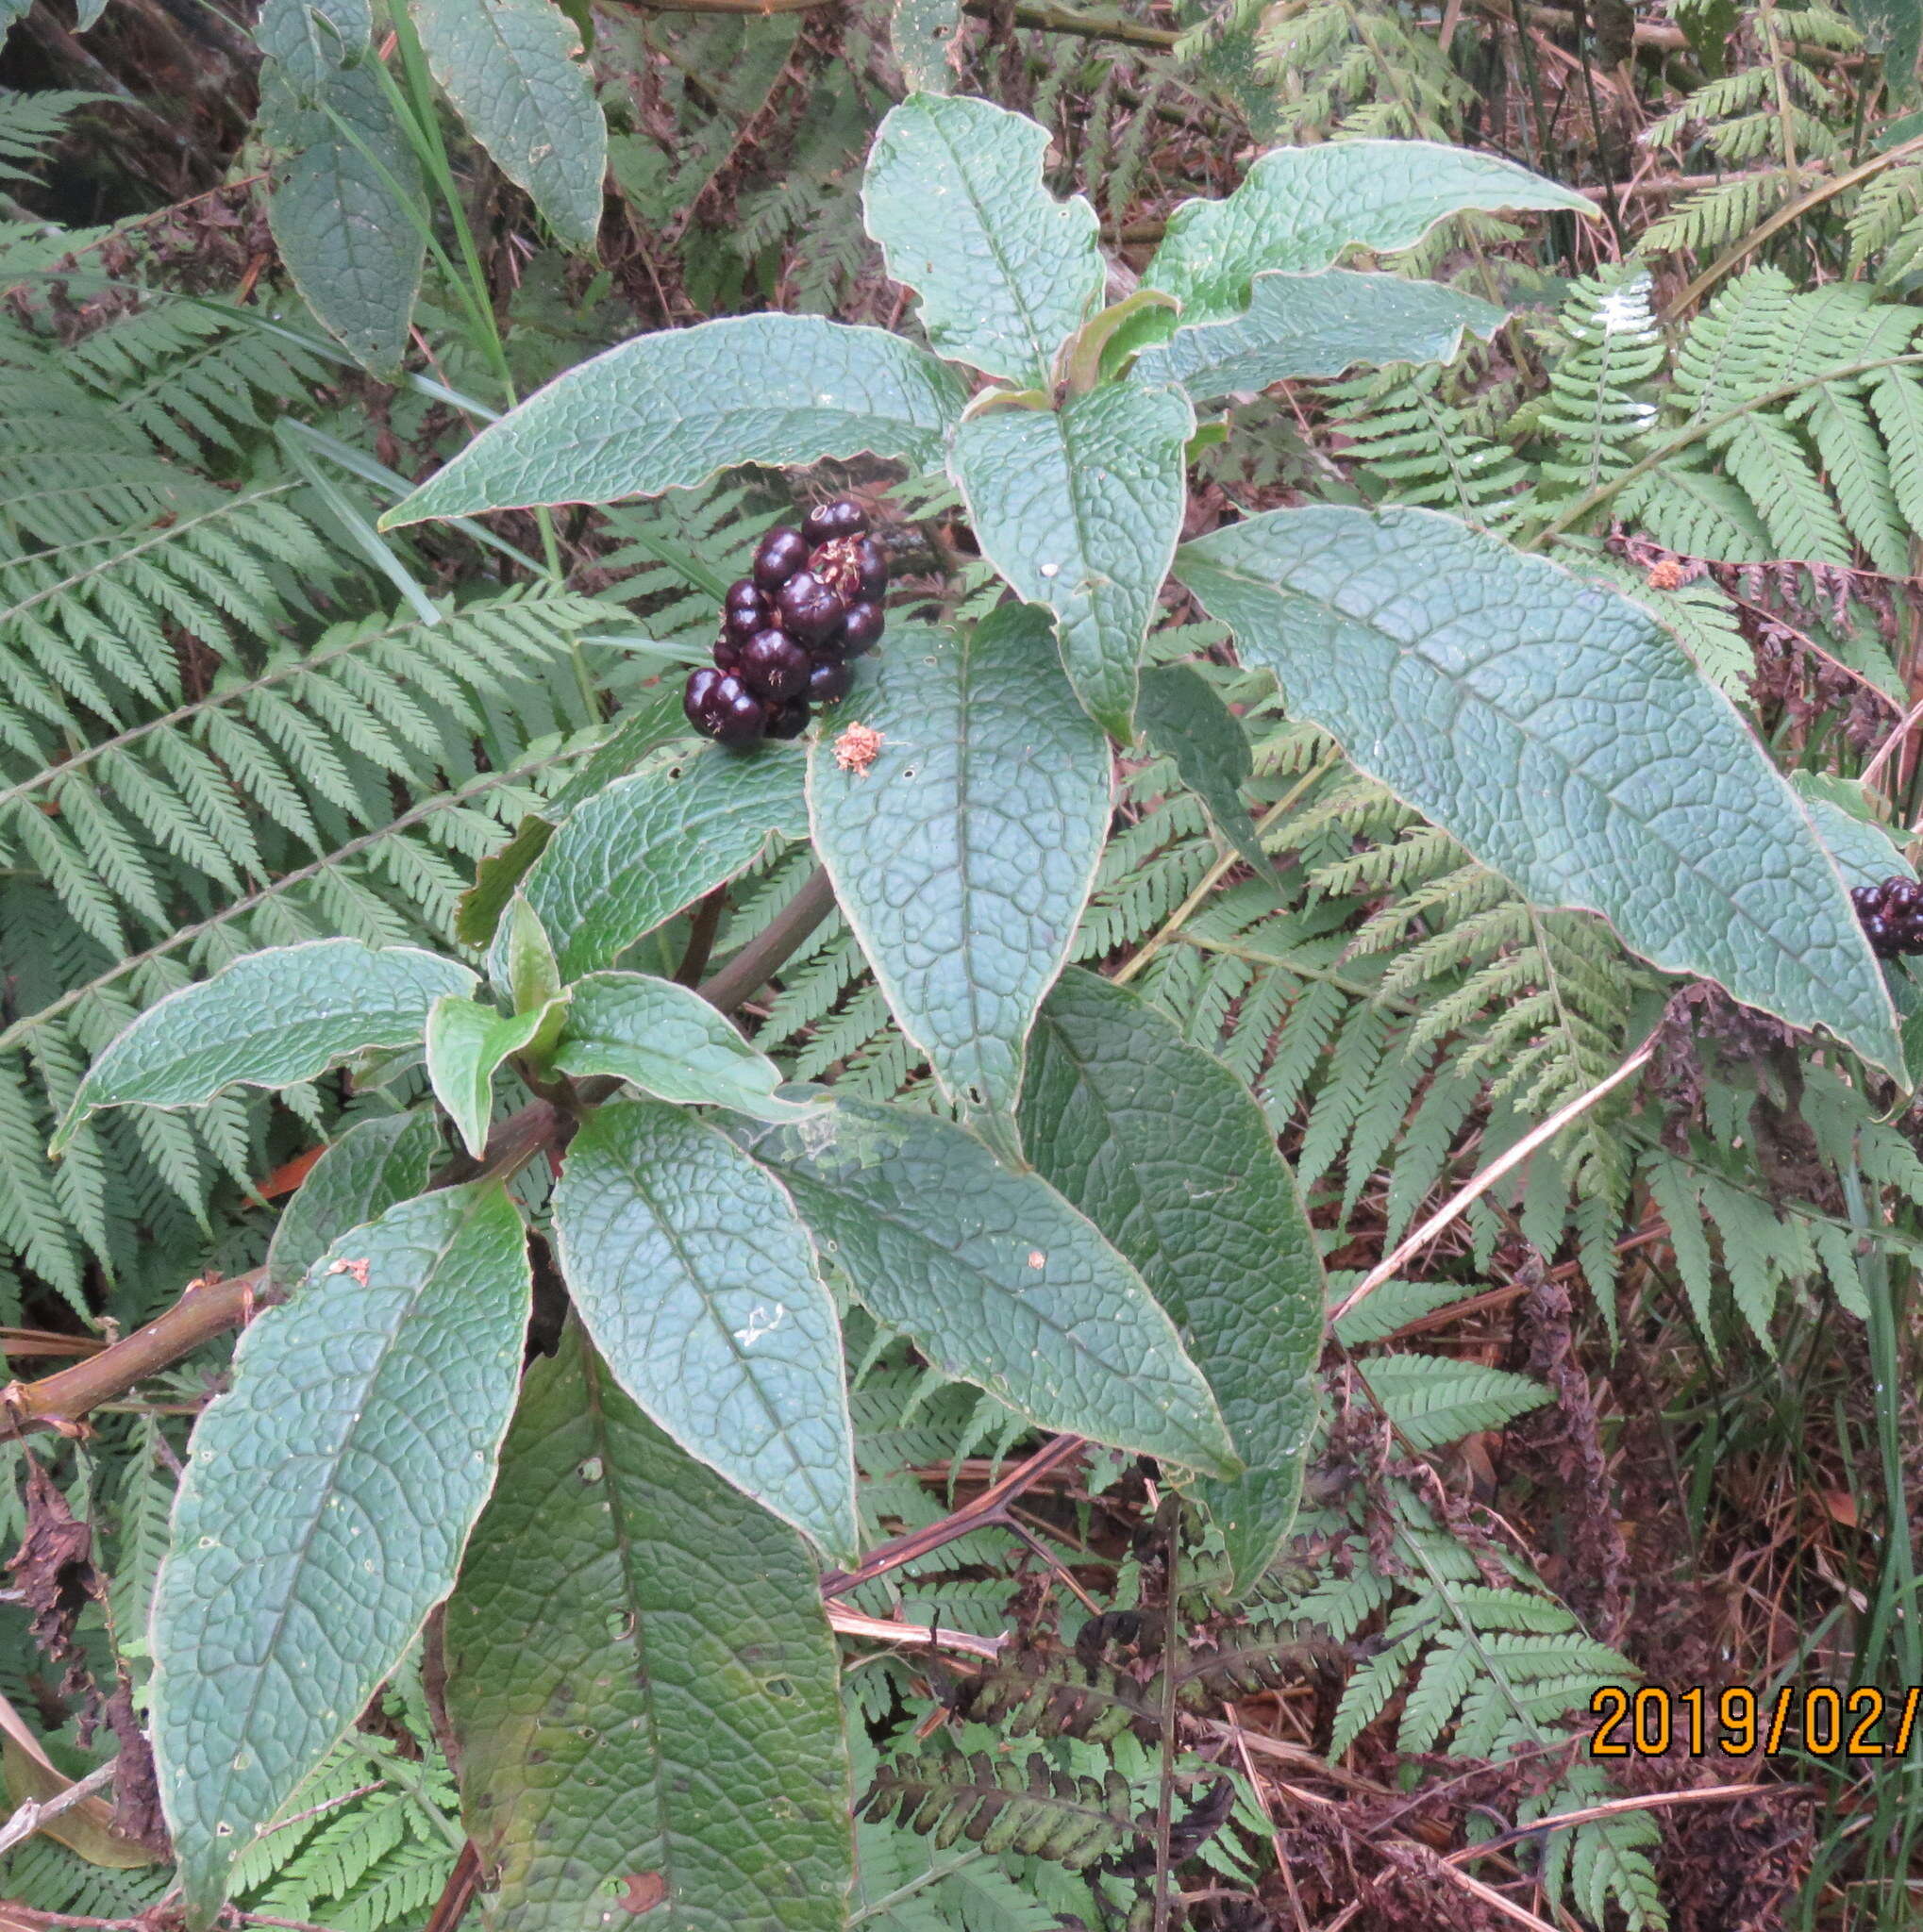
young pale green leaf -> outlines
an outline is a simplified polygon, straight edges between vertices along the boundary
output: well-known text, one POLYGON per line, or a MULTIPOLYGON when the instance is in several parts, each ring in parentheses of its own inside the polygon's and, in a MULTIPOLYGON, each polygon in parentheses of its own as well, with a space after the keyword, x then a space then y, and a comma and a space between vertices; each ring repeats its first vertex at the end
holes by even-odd
POLYGON ((587 975, 574 985, 554 1067, 570 1076, 612 1075, 626 1080, 657 1098, 685 1105, 718 1105, 761 1120, 790 1121, 810 1116, 813 1108, 776 1097, 784 1076, 775 1063, 751 1046, 727 1019, 693 990, 656 976, 622 972, 604 972, 587 975))
POLYGON ((802 1540, 681 1451, 634 1407, 571 1323, 557 1356, 529 1368, 494 1496, 477 1529, 445 1618, 446 1703, 457 1743, 465 1824, 492 1878, 487 1923, 498 1932, 605 1932, 611 1915, 640 1914, 660 1932, 841 1932, 850 1874, 850 1774, 841 1719, 837 1648, 822 1609, 816 1565, 802 1540))
POLYGON ((1264 274, 1254 276, 1247 312, 1229 320, 1179 328, 1167 342, 1143 351, 1133 368, 1137 381, 1179 384, 1197 404, 1298 377, 1334 376, 1359 364, 1448 362, 1457 358, 1466 333, 1486 341, 1502 325, 1507 311, 1437 283, 1331 269, 1320 274, 1264 274))
POLYGON ((1266 271, 1316 272, 1329 268, 1348 245, 1385 253, 1412 246, 1440 220, 1464 210, 1544 208, 1597 213, 1589 199, 1497 158, 1435 143, 1413 141, 1355 140, 1272 150, 1255 161, 1238 190, 1222 201, 1188 199, 1169 218, 1163 241, 1143 275, 1143 285, 1166 291, 1179 298, 1186 325, 1226 321, 1248 307, 1251 279, 1266 271))
POLYGON ((949 470, 963 494, 981 551, 1021 597, 1053 611, 1063 666, 1086 710, 1123 743, 1132 741, 1138 658, 1179 537, 1186 496, 1185 448, 1196 428, 1193 408, 1180 390, 1112 384, 1065 399, 1059 410, 998 409, 960 424, 950 448, 949 470))
POLYGON ((977 1383, 1035 1424, 1227 1475, 1239 1466, 1207 1381, 1183 1351, 1175 1328, 1130 1263, 1038 1174, 1003 1168, 978 1140, 947 1121, 911 1109, 842 1100, 820 1120, 798 1127, 742 1130, 756 1158, 781 1177, 818 1241, 879 1322, 902 1331, 943 1374, 977 1383))
MULTIPOLYGON (((527 902, 550 938, 564 981, 610 966, 625 948, 746 866, 773 835, 801 839, 808 829, 803 755, 798 747, 766 743, 746 757, 711 745, 696 748, 684 742, 662 748, 573 812, 523 881, 527 902)), ((496 984, 507 983, 504 937, 497 936, 489 969, 496 984)))
POLYGON ((1275 867, 1261 844, 1240 791, 1253 772, 1253 758, 1246 731, 1207 679, 1189 664, 1151 667, 1142 677, 1136 716, 1151 751, 1173 758, 1182 782, 1200 799, 1215 829, 1257 873, 1272 878, 1275 867))
POLYGON ((346 1131, 316 1161, 280 1215, 267 1255, 270 1286, 283 1293, 290 1292, 325 1251, 343 1234, 376 1219, 390 1208, 424 1191, 442 1144, 441 1129, 430 1108, 364 1120, 346 1131))
POLYGON ((1437 512, 1314 507, 1263 513, 1185 546, 1177 562, 1181 580, 1234 632, 1245 662, 1274 671, 1292 713, 1329 729, 1351 758, 1540 906, 1587 908, 1609 919, 1629 947, 1664 969, 1712 977, 1740 1000, 1800 1026, 1824 1025, 1869 1059, 1901 1075, 1900 1051, 1890 997, 1836 873, 1796 795, 1736 712, 1647 613, 1613 591, 1437 512))
POLYGON ((1042 173, 1049 133, 1036 122, 972 95, 916 93, 889 111, 872 145, 862 192, 866 226, 881 248, 889 275, 920 294, 920 320, 936 353, 1021 386, 1048 387, 1058 351, 1100 302, 1107 272, 1096 244, 1097 216, 1084 196, 1058 202, 1045 188, 1042 173))
POLYGON ((932 469, 966 399, 956 374, 913 345, 878 329, 776 312, 724 319, 637 338, 573 367, 489 427, 443 470, 382 518, 382 527, 514 507, 606 502, 696 486, 722 468, 744 463, 797 464, 869 453, 932 469))
POLYGON ((81 1084, 53 1148, 58 1153, 90 1113, 129 1104, 176 1108, 203 1105, 228 1085, 242 1084, 276 1090, 311 1078, 363 1049, 403 1047, 422 1039, 429 1008, 443 994, 471 992, 477 975, 457 963, 413 947, 373 948, 350 939, 335 939, 252 954, 236 960, 208 980, 181 989, 145 1010, 99 1055, 81 1084))
POLYGON ((427 1073, 434 1093, 454 1123, 469 1154, 477 1159, 484 1154, 493 1108, 493 1076, 505 1060, 527 1048, 551 1016, 545 1007, 505 1017, 492 1007, 454 993, 438 1000, 427 1018, 426 1037, 427 1073))
POLYGON ((559 1257, 575 1307, 622 1388, 686 1450, 837 1557, 848 1557, 857 1541, 851 1432, 836 1310, 817 1270, 811 1241, 783 1188, 718 1129, 672 1106, 651 1101, 610 1104, 593 1113, 570 1145, 554 1211, 559 1257))
POLYGON ((425 260, 425 241, 412 213, 424 199, 420 165, 368 58, 335 70, 309 91, 270 63, 263 74, 259 119, 260 139, 275 156, 268 192, 268 218, 277 255, 311 312, 375 375, 390 380, 399 374, 425 260))
POLYGON ((551 0, 414 0, 413 18, 433 75, 472 133, 509 177, 527 192, 558 237, 577 249, 592 249, 599 228, 607 148, 606 125, 582 53, 580 30, 551 0))
POLYGON ((515 1012, 522 1013, 548 1007, 563 991, 555 952, 541 921, 520 891, 514 891, 504 914, 506 987, 515 1012))
POLYGON ((1247 1473, 1229 1482, 1204 1481, 1201 1495, 1223 1531, 1238 1586, 1247 1586, 1265 1569, 1294 1519, 1304 1453, 1314 1420, 1326 1285, 1319 1252, 1296 1186, 1260 1108, 1233 1074, 1134 993, 1085 971, 1070 970, 1051 992, 1035 1028, 1019 1116, 1024 1146, 1039 1171, 1130 1260, 1176 1323, 1185 1348, 1208 1379, 1247 1473))
POLYGON ((895 1015, 929 1061, 944 1089, 981 1109, 1009 1114, 1019 1091, 1024 1043, 1036 1009, 1065 960, 1096 866, 1111 808, 1111 761, 1102 735, 1078 705, 1055 658, 1045 611, 1010 603, 962 633, 903 625, 893 634, 871 686, 844 708, 880 735, 880 750, 866 771, 842 770, 825 738, 811 752, 808 791, 816 848, 895 1015))
POLYGON ((532 1286, 519 1213, 498 1183, 446 1190, 401 1204, 335 1244, 290 1304, 265 1311, 245 1330, 235 1357, 233 1389, 210 1405, 196 1427, 152 1608, 152 1731, 159 1790, 180 1866, 190 1924, 205 1928, 222 1907, 233 1864, 353 1724, 452 1586, 468 1533, 493 1485, 496 1457, 511 1414, 532 1286))

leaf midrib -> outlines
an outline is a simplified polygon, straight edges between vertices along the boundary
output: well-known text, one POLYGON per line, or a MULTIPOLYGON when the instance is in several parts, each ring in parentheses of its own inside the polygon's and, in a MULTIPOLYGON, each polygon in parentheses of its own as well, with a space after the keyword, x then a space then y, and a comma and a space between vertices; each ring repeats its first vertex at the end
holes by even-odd
MULTIPOLYGON (((997 1304, 1019 1309, 1041 1327, 1060 1337, 1078 1356, 1096 1366, 1125 1388, 1143 1379, 1140 1364, 1131 1372, 1124 1371, 1101 1357, 1092 1345, 1030 1302, 995 1287, 991 1277, 953 1248, 945 1247, 932 1236, 863 1197, 859 1197, 861 1206, 876 1222, 898 1231, 918 1246, 957 1265, 971 1278, 985 1285, 980 1298, 985 1306, 992 1295, 997 1304)), ((767 1163, 832 1196, 839 1191, 824 1179, 798 1172, 795 1164, 767 1158, 767 1163)), ((1046 1425, 1029 1405, 1011 1399, 1010 1404, 1033 1422, 1046 1425)), ((1205 1446, 1203 1439, 1190 1429, 1189 1440, 1196 1449, 1205 1446)), ((1162 1386, 1173 1392, 1179 1386, 1164 1379, 1162 1386)), ((1160 1310, 1144 1285, 1145 1298, 1160 1310)), ((968 1381, 977 1377, 959 1372, 968 1381)))
MULTIPOLYGON (((434 1253, 433 1261, 395 1313, 393 1323, 370 1371, 362 1380, 363 1397, 328 1460, 324 1498, 339 1491, 338 1473, 350 1446, 361 1436, 368 1405, 365 1393, 376 1388, 412 1314, 434 1288, 450 1251, 470 1225, 484 1196, 472 1194, 461 1216, 434 1253)), ((294 1554, 296 1560, 274 1620, 265 1656, 277 1656, 282 1636, 325 1512, 316 1508, 294 1554)), ((266 1679, 265 1668, 254 1671, 254 1687, 247 1698, 239 1735, 244 1743, 252 1741, 252 1726, 266 1679)), ((219 1802, 212 1809, 224 1809, 233 1786, 231 1762, 218 1787, 219 1802)), ((348 1711, 326 1749, 351 1729, 359 1712, 348 1711)), ((247 1846, 234 1841, 228 1869, 247 1846)))
MULTIPOLYGON (((836 1500, 823 1495, 813 1467, 803 1457, 755 1368, 722 1320, 701 1274, 691 1258, 678 1226, 670 1220, 646 1184, 644 1170, 622 1161, 623 1174, 671 1252, 676 1265, 721 1340, 725 1354, 731 1356, 762 1407, 774 1438, 781 1443, 792 1470, 802 1478, 826 1521, 840 1517, 836 1500)), ((696 1124, 695 1134, 711 1137, 732 1155, 740 1152, 718 1128, 696 1124)), ((682 1442, 687 1453, 732 1483, 733 1479, 692 1443, 682 1442)), ((661 1310, 659 1305, 650 1317, 646 1332, 651 1342, 657 1331, 661 1310)), ((793 1517, 757 1498, 786 1521, 793 1522, 793 1517)), ((744 1163, 752 1171, 755 1164, 743 1155, 744 1163)), ((657 1147, 655 1164, 663 1158, 657 1147)), ((820 1290, 820 1284, 811 1280, 808 1285, 820 1290)), ((657 1102, 653 1106, 666 1108, 669 1104, 657 1102)), ((679 1432, 669 1431, 680 1441, 679 1432)))
MULTIPOLYGON (((1336 621, 1367 628, 1401 653, 1417 656, 1464 699, 1464 704, 1480 707, 1515 731, 1530 743, 1551 752, 1572 778, 1578 781, 1592 796, 1603 800, 1611 811, 1623 813, 1676 861, 1679 869, 1690 873, 1728 906, 1733 918, 1763 937, 1784 959, 1805 971, 1811 970, 1807 961, 1757 919, 1745 903, 1713 878, 1708 878, 1689 853, 1669 844, 1648 822, 1630 813, 1574 765, 1554 740, 1533 733, 1488 698, 1468 690, 1463 682, 1422 650, 1423 639, 1410 643, 1379 627, 1371 619, 1349 614, 1317 594, 1292 587, 1282 591, 1276 583, 1218 564, 1212 566, 1242 586, 1279 598, 1298 597, 1327 611, 1336 621)), ((1529 893, 1513 880, 1508 882, 1527 901, 1529 893)), ((1610 916, 1594 907, 1579 907, 1602 918, 1610 916)), ((1392 793, 1396 788, 1379 778, 1392 793)))

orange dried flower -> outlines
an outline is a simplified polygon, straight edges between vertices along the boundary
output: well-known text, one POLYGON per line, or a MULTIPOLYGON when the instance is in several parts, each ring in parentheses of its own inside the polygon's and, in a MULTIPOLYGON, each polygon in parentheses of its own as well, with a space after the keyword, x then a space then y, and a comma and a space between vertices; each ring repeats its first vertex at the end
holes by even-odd
POLYGON ((843 770, 865 774, 878 754, 882 741, 881 735, 865 724, 854 724, 844 728, 834 741, 833 750, 837 764, 843 770))

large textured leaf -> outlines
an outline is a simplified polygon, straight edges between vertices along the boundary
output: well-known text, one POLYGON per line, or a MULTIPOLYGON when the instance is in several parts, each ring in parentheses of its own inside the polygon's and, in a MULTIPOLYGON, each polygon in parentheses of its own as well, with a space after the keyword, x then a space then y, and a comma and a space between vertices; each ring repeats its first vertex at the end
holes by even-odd
POLYGON ((460 964, 413 947, 373 948, 351 939, 335 939, 247 955, 200 983, 181 989, 145 1010, 99 1055, 80 1086, 55 1146, 58 1150, 93 1110, 125 1105, 180 1108, 202 1105, 228 1085, 243 1084, 276 1090, 309 1079, 363 1049, 406 1046, 422 1039, 429 1008, 443 994, 472 991, 477 976, 460 964))
POLYGON ((510 1057, 526 1049, 546 1023, 550 1013, 545 1007, 505 1016, 489 1005, 458 995, 448 995, 436 1002, 428 1016, 426 1036, 427 1074, 436 1096, 454 1123, 469 1154, 478 1158, 484 1152, 493 1108, 493 1083, 495 1073, 510 1057))
POLYGON ((1331 731, 1353 759, 1541 906, 1585 908, 1608 918, 1629 946, 1664 969, 1712 977, 1741 1000, 1801 1026, 1824 1024, 1880 1066, 1901 1069, 1891 1001, 1835 871, 1795 795, 1739 717, 1654 620, 1624 598, 1442 514, 1318 507, 1262 514, 1188 545, 1177 559, 1180 577, 1234 633, 1246 662, 1274 671, 1292 712, 1331 731))
POLYGON ((1143 283, 1177 295, 1186 325, 1227 320, 1248 307, 1251 278, 1265 271, 1316 272, 1329 268, 1350 244, 1383 252, 1409 247, 1444 217, 1468 209, 1558 208, 1595 213, 1587 198, 1495 157, 1424 142, 1361 140, 1276 149, 1259 158, 1234 193, 1221 201, 1191 200, 1179 204, 1169 218, 1163 241, 1144 274, 1143 283))
POLYGON ((262 77, 289 83, 309 95, 320 91, 338 69, 360 60, 367 48, 372 35, 373 16, 370 0, 264 0, 255 28, 255 39, 267 60, 277 64, 278 72, 262 77))
MULTIPOLYGON (((696 749, 683 743, 661 748, 630 775, 609 786, 571 814, 525 879, 522 891, 553 943, 563 980, 610 966, 625 948, 750 863, 772 834, 801 838, 807 830, 803 756, 798 747, 765 744, 745 758, 712 745, 696 749)), ((505 950, 497 934, 498 961, 490 960, 495 983, 506 984, 505 950)))
POLYGON ((945 1088, 978 1108, 1009 1113, 1019 1091, 1023 1046, 1036 1008, 1063 964, 1093 878, 1110 810, 1111 769, 1106 741, 1077 703, 1056 659, 1045 611, 1011 603, 962 633, 902 626, 892 637, 870 690, 845 708, 880 735, 880 752, 866 771, 842 770, 825 740, 811 750, 808 791, 816 847, 893 1011, 945 1088))
POLYGON ((1406 280, 1387 275, 1331 270, 1319 274, 1262 274, 1254 277, 1247 312, 1229 320, 1178 328, 1167 342, 1145 350, 1136 360, 1137 380, 1179 384, 1197 403, 1294 378, 1336 375, 1358 364, 1448 362, 1459 354, 1465 333, 1488 340, 1502 324, 1507 311, 1434 282, 1406 280))
POLYGON ((274 157, 268 194, 268 220, 281 262, 317 320, 376 376, 393 379, 400 369, 425 259, 425 242, 411 213, 423 201, 420 165, 372 68, 372 58, 335 70, 309 88, 270 61, 262 75, 259 136, 274 157))
POLYGON ((640 337, 571 368, 487 429, 441 472, 381 519, 383 526, 514 507, 604 502, 695 486, 721 468, 743 463, 797 464, 868 452, 931 469, 965 398, 956 375, 913 345, 880 330, 769 312, 640 337))
POLYGON ((469 128, 507 175, 527 191, 558 236, 580 249, 592 247, 599 227, 607 132, 575 23, 549 0, 414 0, 413 18, 435 78, 469 128))
POLYGON ((200 1418, 153 1605, 153 1741, 192 1924, 206 1926, 221 1905, 234 1862, 354 1722, 452 1586, 466 1537, 488 1494, 511 1410, 531 1291, 525 1236, 514 1206, 497 1183, 444 1191, 396 1206, 371 1225, 349 1232, 315 1267, 292 1303, 264 1312, 246 1329, 236 1355, 233 1387, 200 1418))
POLYGON ((1195 429, 1193 408, 1178 389, 1106 385, 1066 399, 1060 409, 997 408, 961 424, 953 440, 949 463, 983 553, 1020 596, 1053 611, 1064 667, 1089 714, 1125 743, 1132 739, 1139 651, 1179 538, 1186 497, 1185 447, 1195 429))
POLYGON ((558 1356, 529 1369, 494 1496, 477 1527, 445 1620, 448 1713, 457 1737, 465 1824, 498 1887, 485 1901, 487 1924, 500 1932, 600 1932, 633 1914, 653 1932, 840 1932, 850 1874, 849 1771, 842 1729, 836 1646, 822 1610, 816 1568, 803 1541, 683 1453, 633 1406, 570 1324, 558 1356))
POLYGON ((654 975, 608 971, 588 975, 574 985, 555 1067, 572 1075, 615 1075, 658 1098, 677 1103, 720 1106, 764 1120, 786 1121, 807 1116, 812 1108, 775 1095, 784 1076, 773 1061, 751 1046, 731 1023, 693 990, 654 975))
POLYGON ((946 93, 953 91, 957 75, 951 60, 962 26, 961 0, 892 0, 888 40, 911 92, 946 93))
POLYGON ((1176 1323, 1187 1351, 1208 1379, 1247 1473, 1232 1481, 1205 1481, 1202 1493, 1224 1534, 1239 1585, 1259 1577, 1290 1527, 1315 1409, 1315 1372, 1322 1338, 1325 1284, 1319 1253, 1295 1184, 1261 1109, 1234 1075, 1136 995, 1090 973, 1075 969, 1055 987, 1036 1026, 1020 1113, 1024 1147, 1041 1174, 1083 1211, 1136 1267, 1176 1323))
POLYGON ((434 1159, 443 1147, 440 1128, 431 1109, 424 1109, 361 1121, 334 1142, 312 1167, 280 1216, 270 1245, 267 1264, 272 1286, 288 1292, 340 1235, 374 1220, 401 1200, 410 1199, 425 1191, 434 1159))
POLYGON ((718 1129, 672 1106, 651 1101, 608 1105, 591 1116, 570 1146, 555 1208, 559 1255, 575 1307, 621 1385, 683 1448, 839 1557, 847 1557, 856 1542, 851 1431, 835 1308, 817 1271, 810 1238, 782 1188, 718 1129))
POLYGON ((1173 758, 1182 782, 1200 798, 1218 835, 1229 842, 1251 868, 1266 876, 1275 877, 1274 866, 1262 846, 1241 792, 1253 772, 1253 757, 1245 729, 1209 682, 1190 664, 1151 667, 1142 677, 1137 715, 1149 749, 1173 758))
POLYGON ((744 1137, 758 1158, 782 1177, 815 1235, 878 1320, 905 1333, 944 1374, 975 1382, 1041 1425, 1225 1474, 1235 1467, 1229 1441, 1207 1385, 1137 1272, 1089 1222, 1034 1173, 1007 1170, 968 1132, 938 1117, 903 1108, 843 1100, 824 1120, 800 1127, 748 1130, 744 1137))
POLYGON ((1026 387, 1046 387, 1057 351, 1100 301, 1106 271, 1096 244, 1097 216, 1082 195, 1058 203, 1042 180, 1048 131, 1035 122, 972 95, 916 93, 891 110, 873 142, 862 192, 867 228, 881 247, 889 275, 921 295, 920 320, 936 353, 1026 387))

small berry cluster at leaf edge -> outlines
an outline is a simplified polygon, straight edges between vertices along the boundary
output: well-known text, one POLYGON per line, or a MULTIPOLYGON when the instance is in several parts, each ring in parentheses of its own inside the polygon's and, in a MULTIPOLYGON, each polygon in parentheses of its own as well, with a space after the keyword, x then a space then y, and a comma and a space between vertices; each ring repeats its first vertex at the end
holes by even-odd
POLYGON ((1863 929, 1874 952, 1882 958, 1923 954, 1923 883, 1897 874, 1877 885, 1853 888, 1850 895, 1863 929))
POLYGON ((808 726, 814 707, 838 702, 850 687, 849 660, 872 649, 884 631, 882 599, 889 579, 886 558, 859 503, 843 498, 810 510, 801 527, 770 529, 756 548, 751 575, 732 584, 727 594, 720 635, 713 648, 714 664, 690 673, 684 693, 684 711, 694 730, 729 747, 746 750, 763 738, 793 739, 808 726))

